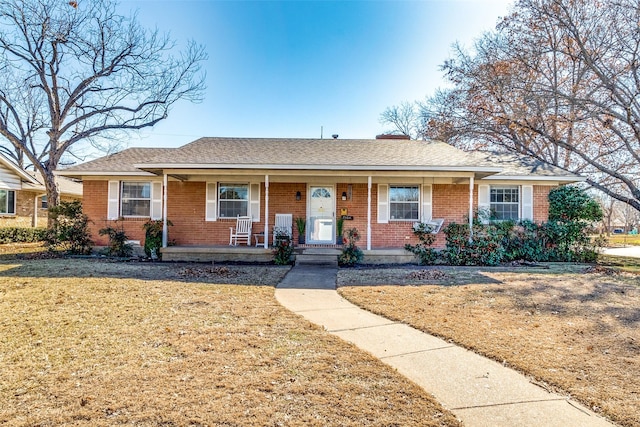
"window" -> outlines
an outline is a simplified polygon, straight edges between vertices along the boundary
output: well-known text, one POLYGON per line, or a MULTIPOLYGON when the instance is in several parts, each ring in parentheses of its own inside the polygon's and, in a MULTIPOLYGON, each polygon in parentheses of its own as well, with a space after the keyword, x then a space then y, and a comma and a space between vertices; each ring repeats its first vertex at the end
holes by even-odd
POLYGON ((0 190, 0 214, 15 214, 15 191, 11 190, 0 190))
POLYGON ((48 201, 47 196, 42 196, 41 199, 41 208, 43 209, 47 209, 48 207, 48 201))
POLYGON ((248 184, 226 184, 220 183, 219 188, 218 199, 219 207, 218 211, 221 218, 234 218, 238 216, 248 216, 249 194, 249 188, 248 184))
POLYGON ((494 187, 492 186, 490 190, 490 207, 492 218, 496 220, 510 220, 519 221, 519 208, 520 202, 519 187, 515 186, 503 187, 494 187))
POLYGON ((419 219, 419 186, 395 186, 391 185, 389 188, 389 211, 391 220, 410 220, 414 221, 419 219))
POLYGON ((151 208, 151 182, 122 182, 121 193, 121 215, 124 217, 149 217, 151 208))

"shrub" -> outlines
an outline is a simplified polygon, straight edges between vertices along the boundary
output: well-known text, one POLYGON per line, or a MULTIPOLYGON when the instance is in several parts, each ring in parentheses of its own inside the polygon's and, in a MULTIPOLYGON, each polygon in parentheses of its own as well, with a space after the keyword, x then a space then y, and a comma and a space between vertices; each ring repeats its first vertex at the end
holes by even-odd
POLYGON ((553 251, 547 233, 547 227, 543 224, 539 225, 529 220, 525 220, 516 225, 514 223, 503 239, 503 245, 505 249, 504 260, 507 261, 521 260, 533 262, 540 262, 549 261, 553 255, 553 251))
POLYGON ((49 216, 53 223, 52 228, 48 230, 46 239, 50 249, 60 248, 67 251, 72 254, 90 254, 93 244, 90 238, 89 226, 89 219, 82 211, 82 203, 77 200, 69 202, 63 201, 57 206, 53 206, 49 208, 49 216))
MULTIPOLYGON (((145 231, 145 238, 144 249, 146 256, 153 259, 157 258, 161 258, 161 253, 159 249, 162 247, 163 220, 149 220, 142 226, 145 231)), ((167 220, 167 225, 172 226, 171 220, 167 220)))
POLYGON ((45 241, 47 237, 48 230, 44 228, 35 228, 13 227, 7 227, 5 228, 0 228, 0 244, 13 243, 31 243, 45 241))
POLYGON ((287 232, 277 231, 275 237, 275 245, 273 250, 274 258, 274 263, 277 265, 288 265, 291 261, 291 257, 293 253, 293 245, 291 240, 291 236, 287 232))
POLYGON ((546 232, 552 244, 556 261, 567 261, 592 262, 597 259, 598 247, 602 245, 602 240, 598 239, 592 241, 587 233, 590 225, 602 219, 603 215, 602 209, 596 201, 582 189, 574 186, 564 186, 553 189, 549 194, 549 220, 546 232))
POLYGON ((109 245, 107 249, 107 253, 109 256, 122 257, 129 257, 133 254, 133 249, 132 245, 126 242, 129 240, 123 228, 119 229, 111 226, 99 230, 99 235, 107 235, 109 238, 109 245))
POLYGON ((437 251, 431 247, 436 239, 436 235, 432 233, 433 227, 425 223, 417 223, 412 227, 413 232, 418 238, 420 243, 414 245, 406 244, 404 249, 416 255, 420 264, 425 265, 433 264, 437 258, 437 251))
POLYGON ((504 234, 499 226, 492 224, 484 225, 479 223, 476 218, 473 224, 473 239, 470 241, 470 232, 468 224, 458 224, 453 222, 443 229, 446 237, 446 248, 442 251, 448 263, 455 265, 497 265, 502 261, 505 251, 502 242, 504 234))
POLYGON ((549 221, 559 221, 563 222, 576 221, 584 221, 588 223, 599 221, 603 219, 603 213, 599 204, 585 191, 579 187, 571 186, 561 186, 550 191, 548 196, 549 204, 549 221))
POLYGON ((343 249, 341 253, 338 258, 338 264, 341 266, 353 266, 362 260, 364 255, 361 249, 357 247, 356 242, 360 240, 360 236, 356 228, 352 228, 346 231, 346 237, 343 238, 343 249))

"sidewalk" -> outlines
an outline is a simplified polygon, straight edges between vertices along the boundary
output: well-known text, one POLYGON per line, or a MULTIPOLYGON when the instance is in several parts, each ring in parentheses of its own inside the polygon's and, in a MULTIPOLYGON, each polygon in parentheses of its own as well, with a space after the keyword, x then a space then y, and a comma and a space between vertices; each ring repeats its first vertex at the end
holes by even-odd
POLYGON ((491 360, 400 323, 394 322, 361 309, 340 297, 336 291, 336 267, 303 265, 294 267, 277 287, 275 293, 276 298, 283 306, 345 340, 368 352, 394 368, 432 395, 446 408, 450 410, 467 426, 473 427, 556 426, 610 426, 614 425, 577 403, 533 384, 524 376, 491 360))
POLYGON ((626 246, 628 247, 616 248, 603 248, 602 253, 609 255, 640 258, 640 246, 626 246))

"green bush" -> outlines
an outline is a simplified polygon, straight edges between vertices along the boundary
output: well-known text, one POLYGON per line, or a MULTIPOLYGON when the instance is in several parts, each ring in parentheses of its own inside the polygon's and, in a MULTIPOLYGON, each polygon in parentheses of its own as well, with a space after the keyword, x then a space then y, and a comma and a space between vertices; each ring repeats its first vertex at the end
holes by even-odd
POLYGON ((273 250, 274 260, 275 265, 288 265, 291 261, 291 257, 293 253, 293 245, 291 240, 291 236, 285 232, 277 231, 275 237, 275 245, 273 250))
POLYGON ((346 237, 343 238, 343 248, 342 252, 338 257, 338 264, 341 266, 346 266, 351 267, 358 263, 362 260, 364 255, 361 249, 357 247, 356 242, 360 240, 360 236, 356 228, 352 228, 346 231, 346 237))
POLYGON ((540 262, 549 261, 554 255, 547 233, 547 228, 545 224, 540 225, 528 220, 524 220, 517 224, 511 223, 512 227, 507 232, 503 239, 503 245, 505 249, 504 260, 507 261, 521 260, 533 262, 540 262))
MULTIPOLYGON (((145 237, 144 250, 147 257, 152 258, 161 258, 160 248, 162 247, 163 220, 149 220, 142 226, 145 231, 145 237)), ((171 226, 173 225, 171 221, 167 219, 167 225, 171 226)))
POLYGON ((447 243, 443 253, 448 263, 455 265, 496 265, 501 262, 520 260, 535 262, 596 262, 599 247, 603 245, 602 239, 591 240, 587 232, 592 224, 602 218, 602 212, 598 204, 587 194, 577 187, 563 186, 552 190, 549 195, 550 206, 548 222, 539 224, 524 220, 517 224, 511 221, 498 221, 485 224, 480 222, 476 216, 473 222, 473 240, 469 241, 469 225, 452 223, 444 229, 447 243))
POLYGON ((122 257, 130 257, 133 252, 133 246, 127 242, 129 239, 123 228, 119 229, 111 226, 99 230, 99 235, 107 235, 109 238, 109 245, 107 249, 107 253, 109 256, 122 257))
POLYGON ((502 227, 492 224, 483 225, 478 222, 476 217, 473 224, 473 239, 470 239, 469 224, 464 224, 450 223, 443 231, 446 237, 446 247, 443 251, 443 254, 448 263, 454 265, 497 265, 502 261, 505 253, 505 249, 502 244, 503 236, 502 227))
POLYGON ((57 206, 53 206, 49 208, 49 217, 53 222, 52 228, 47 231, 47 243, 51 249, 60 249, 65 250, 72 254, 90 254, 93 244, 90 238, 89 225, 89 219, 82 211, 82 203, 77 200, 69 202, 63 201, 57 206))
POLYGON ((44 228, 34 228, 12 227, 7 227, 5 228, 0 228, 0 244, 13 243, 31 243, 45 241, 47 237, 48 230, 44 228))
POLYGON ((574 186, 563 186, 553 189, 549 194, 549 220, 546 224, 547 228, 546 233, 552 243, 551 247, 554 251, 555 261, 593 262, 597 259, 598 247, 602 245, 602 240, 598 239, 593 242, 587 232, 593 223, 600 221, 603 217, 602 209, 596 201, 582 189, 574 186))
POLYGON ((436 235, 432 233, 433 227, 425 223, 416 223, 413 227, 413 233, 419 238, 419 243, 415 245, 406 244, 404 249, 416 255, 420 264, 423 265, 429 265, 435 263, 437 256, 437 251, 431 247, 436 239, 436 235))

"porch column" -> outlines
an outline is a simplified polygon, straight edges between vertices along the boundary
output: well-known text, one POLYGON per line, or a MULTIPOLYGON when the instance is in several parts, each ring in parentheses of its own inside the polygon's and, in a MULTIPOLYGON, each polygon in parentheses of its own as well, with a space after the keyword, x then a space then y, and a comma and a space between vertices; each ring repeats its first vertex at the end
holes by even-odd
POLYGON ((469 195, 469 221, 470 233, 469 240, 472 241, 473 239, 473 205, 474 197, 473 199, 474 185, 474 177, 473 174, 470 178, 469 195))
POLYGON ((36 195, 34 198, 34 208, 32 218, 32 227, 37 227, 38 213, 38 207, 39 203, 38 203, 41 196, 42 195, 36 195))
POLYGON ((168 234, 167 213, 168 211, 167 206, 167 202, 168 196, 167 198, 168 188, 168 175, 165 173, 163 173, 163 212, 162 217, 163 221, 162 240, 162 247, 165 248, 168 246, 168 234))
POLYGON ((268 222, 269 214, 269 176, 265 174, 265 220, 264 222, 265 226, 264 233, 264 248, 268 250, 269 234, 269 220, 268 222))
POLYGON ((371 197, 372 181, 372 177, 368 175, 368 189, 367 212, 367 250, 371 250, 371 197))

